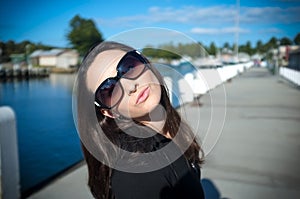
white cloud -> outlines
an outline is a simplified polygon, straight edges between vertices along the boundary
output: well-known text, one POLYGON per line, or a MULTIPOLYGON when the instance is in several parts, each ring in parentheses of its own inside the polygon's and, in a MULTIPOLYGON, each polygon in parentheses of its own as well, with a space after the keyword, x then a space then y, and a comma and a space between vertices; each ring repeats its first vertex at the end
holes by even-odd
POLYGON ((217 34, 219 31, 219 29, 211 28, 195 28, 191 29, 192 34, 193 33, 200 34, 217 34))
POLYGON ((246 33, 250 32, 249 30, 235 27, 227 27, 225 28, 193 28, 191 29, 191 33, 198 34, 207 34, 205 35, 220 34, 234 33, 238 32, 241 33, 246 33))
POLYGON ((265 29, 261 29, 257 31, 260 33, 279 33, 284 32, 280 29, 276 28, 267 28, 265 29))
POLYGON ((223 33, 233 33, 237 32, 242 33, 249 33, 250 31, 249 30, 237 27, 228 27, 226 28, 222 28, 221 31, 223 33))
POLYGON ((196 24, 217 23, 224 23, 225 20, 228 23, 233 23, 235 19, 234 20, 235 14, 235 8, 231 6, 224 6, 204 7, 188 6, 183 7, 176 9, 172 7, 150 7, 146 14, 135 15, 129 16, 119 17, 111 19, 103 19, 103 18, 96 20, 101 24, 105 23, 106 24, 112 24, 116 25, 117 24, 122 25, 130 23, 147 23, 145 24, 164 23, 196 24))
MULTIPOLYGON (((237 10, 236 6, 230 5, 221 5, 219 6, 204 7, 196 6, 186 6, 178 8, 170 7, 150 7, 145 14, 132 15, 106 19, 101 18, 96 21, 101 24, 115 26, 124 26, 140 24, 143 25, 154 25, 158 23, 168 23, 192 25, 210 24, 211 25, 231 25, 235 24, 237 17, 237 10)), ((291 7, 287 8, 273 7, 240 7, 239 17, 240 24, 273 24, 284 23, 284 24, 300 22, 300 7, 291 7)))
POLYGON ((240 13, 240 21, 244 23, 256 23, 261 24, 268 23, 266 24, 275 23, 279 23, 284 24, 295 23, 300 22, 300 14, 299 16, 300 11, 300 7, 291 7, 287 8, 273 7, 242 7, 240 13))

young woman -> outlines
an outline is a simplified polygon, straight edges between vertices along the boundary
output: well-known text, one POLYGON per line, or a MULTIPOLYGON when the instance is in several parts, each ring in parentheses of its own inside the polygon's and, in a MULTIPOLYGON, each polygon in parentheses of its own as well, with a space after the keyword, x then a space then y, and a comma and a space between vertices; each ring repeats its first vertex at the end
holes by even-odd
POLYGON ((203 153, 191 130, 172 106, 168 97, 168 93, 163 78, 154 66, 139 52, 126 45, 114 42, 102 42, 94 47, 85 57, 80 68, 77 80, 77 122, 84 155, 88 168, 89 177, 88 184, 92 193, 95 198, 139 199, 144 198, 154 199, 163 198, 195 198, 199 199, 204 198, 203 190, 200 181, 200 166, 202 162, 203 153))

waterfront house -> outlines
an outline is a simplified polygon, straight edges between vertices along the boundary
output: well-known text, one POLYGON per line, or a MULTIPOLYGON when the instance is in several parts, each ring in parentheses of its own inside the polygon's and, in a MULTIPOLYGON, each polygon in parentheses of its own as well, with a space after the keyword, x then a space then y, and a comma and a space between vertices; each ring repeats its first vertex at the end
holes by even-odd
POLYGON ((79 59, 79 55, 76 50, 66 49, 53 49, 49 50, 37 50, 33 52, 30 56, 30 61, 33 66, 53 67, 66 69, 71 68, 77 65, 79 59))
POLYGON ((298 48, 298 49, 290 51, 289 54, 289 61, 287 67, 296 71, 300 71, 300 48, 298 48))
POLYGON ((283 46, 278 46, 278 47, 274 49, 270 49, 269 52, 272 56, 273 61, 275 60, 279 61, 279 65, 282 66, 286 66, 288 65, 289 57, 290 52, 292 52, 298 49, 300 47, 297 45, 281 45, 283 46))

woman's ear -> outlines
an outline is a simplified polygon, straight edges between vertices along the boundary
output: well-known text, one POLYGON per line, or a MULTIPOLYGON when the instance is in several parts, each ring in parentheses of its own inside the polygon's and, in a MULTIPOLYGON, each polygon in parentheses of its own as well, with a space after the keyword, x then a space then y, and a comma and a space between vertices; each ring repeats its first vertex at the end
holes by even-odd
POLYGON ((101 113, 106 116, 111 118, 115 118, 114 114, 109 110, 107 109, 100 109, 101 113))

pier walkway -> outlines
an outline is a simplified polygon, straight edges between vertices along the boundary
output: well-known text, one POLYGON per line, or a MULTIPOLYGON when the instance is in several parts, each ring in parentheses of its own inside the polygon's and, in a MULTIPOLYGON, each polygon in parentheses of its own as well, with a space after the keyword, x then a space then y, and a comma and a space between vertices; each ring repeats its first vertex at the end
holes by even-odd
MULTIPOLYGON (((300 192, 300 122, 300 89, 280 77, 271 75, 265 68, 253 68, 221 86, 210 92, 216 96, 220 96, 226 93, 226 113, 225 122, 218 140, 212 149, 206 154, 206 161, 202 169, 202 182, 208 199, 228 198, 233 199, 287 198, 292 199, 299 198, 300 192)), ((87 172, 86 165, 82 164, 81 166, 58 179, 43 189, 28 198, 33 199, 51 199, 58 198, 71 199, 92 198, 87 187, 87 172)), ((200 98, 201 106, 201 120, 217 120, 223 121, 223 117, 210 117, 210 109, 211 95, 207 94, 200 98)), ((188 121, 194 126, 198 119, 195 104, 187 104, 182 107, 189 117, 188 121)), ((215 96, 214 112, 222 109, 223 103, 215 96)))

